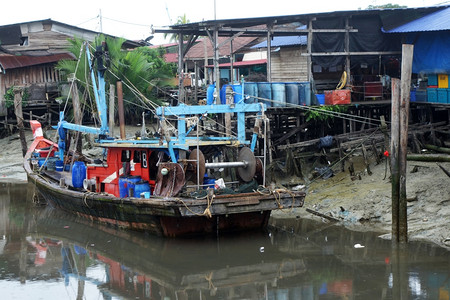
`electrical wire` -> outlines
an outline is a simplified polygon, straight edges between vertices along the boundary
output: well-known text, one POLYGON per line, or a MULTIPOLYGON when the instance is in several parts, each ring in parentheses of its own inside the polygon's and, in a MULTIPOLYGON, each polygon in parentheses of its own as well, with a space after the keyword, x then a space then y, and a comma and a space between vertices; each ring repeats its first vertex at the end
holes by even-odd
MULTIPOLYGON (((339 118, 348 120, 367 124, 377 126, 380 121, 376 119, 349 114, 341 112, 323 110, 319 108, 312 106, 308 106, 288 103, 270 99, 249 95, 243 94, 245 98, 246 97, 250 97, 255 98, 259 100, 277 104, 285 105, 291 107, 299 108, 305 110, 315 111, 322 114, 330 116, 339 117, 339 118), (371 122, 378 122, 375 124, 371 122)), ((242 95, 242 93, 237 94, 242 95)))
POLYGON ((147 27, 151 27, 152 25, 139 24, 130 22, 123 21, 115 19, 102 16, 103 19, 105 19, 119 23, 130 25, 136 26, 147 27))

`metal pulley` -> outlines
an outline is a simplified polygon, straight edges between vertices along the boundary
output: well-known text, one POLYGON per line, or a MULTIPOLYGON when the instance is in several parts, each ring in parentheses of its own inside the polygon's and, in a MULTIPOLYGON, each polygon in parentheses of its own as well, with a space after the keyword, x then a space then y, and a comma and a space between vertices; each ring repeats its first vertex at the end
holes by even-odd
MULTIPOLYGON (((196 149, 192 151, 189 157, 190 170, 196 174, 198 168, 200 177, 202 180, 206 169, 221 168, 237 168, 239 176, 243 181, 247 182, 251 181, 254 177, 256 172, 257 161, 252 151, 247 147, 243 147, 239 152, 237 161, 233 162, 221 162, 205 163, 204 155, 199 149, 198 153, 196 149), (198 160, 198 166, 196 165, 198 160)), ((195 176, 192 176, 192 179, 195 179, 195 176)))

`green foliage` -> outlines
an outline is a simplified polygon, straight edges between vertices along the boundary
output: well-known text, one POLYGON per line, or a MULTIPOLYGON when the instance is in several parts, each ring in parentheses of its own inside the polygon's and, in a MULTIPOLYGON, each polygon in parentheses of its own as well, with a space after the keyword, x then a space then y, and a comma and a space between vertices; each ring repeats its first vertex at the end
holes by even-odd
MULTIPOLYGON (((164 54, 162 51, 145 47, 138 48, 130 51, 123 50, 122 46, 125 40, 120 38, 115 39, 101 35, 96 39, 91 48, 94 49, 103 42, 106 42, 108 54, 104 59, 104 64, 109 69, 105 74, 106 90, 112 83, 114 86, 119 79, 123 81, 124 110, 126 119, 133 120, 136 116, 144 111, 141 95, 150 100, 153 104, 160 105, 160 101, 156 98, 156 94, 153 88, 164 84, 168 78, 174 77, 176 68, 171 64, 167 64, 164 60, 164 54), (138 93, 134 92, 134 88, 138 90, 138 93)), ((94 99, 93 92, 90 84, 86 85, 90 81, 89 64, 85 51, 82 51, 80 56, 80 50, 84 42, 79 39, 69 40, 71 44, 69 49, 76 57, 80 57, 80 61, 77 69, 77 61, 69 60, 60 61, 56 67, 64 74, 68 75, 76 72, 75 76, 81 84, 80 90, 87 93, 91 99, 94 99)))
POLYGON ((307 110, 305 114, 306 116, 306 121, 315 120, 323 121, 334 118, 334 114, 332 113, 339 112, 344 112, 347 110, 347 106, 337 105, 325 105, 327 106, 322 106, 314 107, 314 109, 307 110))
MULTIPOLYGON (((13 107, 14 105, 14 86, 11 86, 6 92, 4 95, 5 103, 7 108, 13 107)), ((25 88, 22 93, 22 105, 23 107, 27 105, 30 95, 27 88, 25 88)))
MULTIPOLYGON (((186 24, 190 23, 190 21, 187 17, 185 13, 183 16, 178 16, 177 19, 176 23, 172 24, 175 25, 179 25, 186 24)), ((178 41, 178 34, 170 34, 170 40, 171 41, 178 41)), ((169 35, 169 34, 165 33, 164 35, 164 39, 166 39, 169 35)), ((190 37, 186 36, 184 38, 185 41, 189 39, 188 38, 190 37)))
POLYGON ((367 10, 384 9, 404 8, 407 8, 407 6, 403 5, 387 3, 388 4, 378 5, 370 5, 366 8, 367 10))

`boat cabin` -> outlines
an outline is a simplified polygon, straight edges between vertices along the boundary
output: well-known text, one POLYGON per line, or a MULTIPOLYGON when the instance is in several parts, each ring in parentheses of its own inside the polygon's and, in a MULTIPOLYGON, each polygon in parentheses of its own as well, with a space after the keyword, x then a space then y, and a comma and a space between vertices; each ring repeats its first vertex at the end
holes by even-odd
POLYGON ((164 152, 156 151, 146 148, 138 148, 134 149, 126 148, 107 148, 107 158, 106 163, 101 162, 97 163, 92 163, 87 165, 87 177, 90 191, 103 192, 117 196, 124 197, 130 196, 131 189, 137 184, 148 191, 154 192, 156 177, 158 170, 157 164, 159 152, 164 156, 164 152))

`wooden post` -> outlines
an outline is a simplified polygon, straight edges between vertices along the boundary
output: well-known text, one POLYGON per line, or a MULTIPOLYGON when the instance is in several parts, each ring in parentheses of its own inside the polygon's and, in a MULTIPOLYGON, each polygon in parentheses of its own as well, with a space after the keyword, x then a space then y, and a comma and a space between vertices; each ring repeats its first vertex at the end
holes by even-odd
POLYGON ((115 88, 113 84, 110 85, 109 102, 109 128, 110 136, 113 137, 114 137, 114 130, 115 120, 114 116, 115 106, 115 88))
POLYGON ((233 45, 233 40, 231 40, 230 43, 230 84, 233 84, 234 82, 234 62, 233 45))
POLYGON ((216 95, 217 93, 216 100, 217 104, 221 104, 220 88, 221 88, 220 83, 220 79, 219 58, 219 43, 218 38, 219 40, 218 29, 217 25, 214 29, 214 61, 213 59, 214 67, 214 77, 216 89, 216 95))
POLYGON ((399 137, 400 133, 399 122, 400 96, 400 80, 396 78, 391 78, 391 96, 392 100, 391 107, 391 142, 390 151, 391 175, 392 195, 391 193, 392 201, 392 241, 395 246, 398 243, 399 227, 399 187, 400 177, 398 160, 399 142, 399 137))
POLYGON ((410 45, 404 44, 402 48, 401 88, 400 115, 400 131, 399 164, 400 178, 399 211, 399 242, 404 243, 408 242, 407 217, 406 176, 407 162, 406 158, 407 154, 408 134, 409 111, 410 103, 410 93, 413 55, 414 46, 410 45))
POLYGON ((194 86, 194 99, 196 106, 198 103, 198 77, 199 75, 197 61, 195 61, 194 64, 195 79, 194 86))
MULTIPOLYGON (((74 113, 74 118, 75 124, 81 125, 82 123, 81 105, 80 104, 78 88, 76 83, 73 84, 72 93, 72 102, 74 113)), ((81 132, 76 132, 75 136, 76 140, 76 152, 80 154, 82 153, 82 143, 81 132)))
POLYGON ((119 122, 120 130, 120 137, 121 139, 125 139, 126 137, 125 128, 124 111, 123 100, 123 96, 122 81, 117 81, 117 87, 118 107, 119 122))
POLYGON ((310 83, 312 79, 312 41, 313 37, 312 26, 312 19, 310 19, 308 23, 308 27, 307 46, 307 54, 308 52, 307 61, 307 79, 310 83))
POLYGON ((206 36, 203 40, 204 50, 204 64, 203 69, 205 82, 208 84, 212 84, 214 82, 211 80, 209 80, 208 75, 207 64, 208 66, 208 60, 207 43, 207 39, 206 36))
POLYGON ((351 66, 350 49, 350 37, 349 39, 350 34, 349 30, 350 28, 349 23, 349 19, 348 16, 345 20, 345 30, 346 28, 345 37, 345 48, 346 56, 345 71, 347 74, 347 81, 346 86, 348 82, 349 84, 350 82, 350 78, 351 78, 350 74, 351 70, 351 66))
POLYGON ((178 102, 181 103, 185 103, 184 77, 183 70, 183 58, 184 60, 183 53, 184 53, 183 48, 183 35, 180 31, 178 34, 178 41, 179 45, 178 52, 178 74, 179 78, 178 79, 179 89, 178 102))
POLYGON ((19 129, 19 134, 22 147, 22 152, 24 157, 28 149, 27 145, 24 130, 23 118, 22 105, 22 94, 23 88, 21 87, 16 87, 15 85, 14 90, 14 109, 16 117, 18 129, 19 129))
POLYGON ((271 67, 271 46, 272 34, 273 24, 268 24, 267 27, 267 62, 266 66, 267 76, 267 80, 268 82, 272 82, 271 67))

